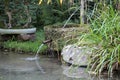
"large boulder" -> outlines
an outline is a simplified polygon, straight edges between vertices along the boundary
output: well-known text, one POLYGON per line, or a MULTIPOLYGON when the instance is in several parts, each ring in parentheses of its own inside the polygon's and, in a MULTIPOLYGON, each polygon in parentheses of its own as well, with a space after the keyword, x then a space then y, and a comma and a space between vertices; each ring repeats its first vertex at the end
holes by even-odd
POLYGON ((53 40, 51 46, 50 47, 54 50, 56 50, 59 51, 57 50, 61 51, 63 49, 64 45, 73 44, 77 42, 78 40, 78 36, 79 38, 82 34, 90 32, 89 31, 89 26, 87 25, 73 24, 68 24, 64 27, 66 28, 63 28, 63 25, 49 25, 44 27, 45 35, 45 39, 47 40, 52 39, 53 40))
POLYGON ((88 64, 88 58, 89 56, 92 52, 90 48, 83 46, 84 47, 79 47, 75 45, 67 45, 69 46, 65 46, 63 49, 61 54, 64 61, 68 63, 71 63, 73 65, 83 66, 87 66, 88 64))

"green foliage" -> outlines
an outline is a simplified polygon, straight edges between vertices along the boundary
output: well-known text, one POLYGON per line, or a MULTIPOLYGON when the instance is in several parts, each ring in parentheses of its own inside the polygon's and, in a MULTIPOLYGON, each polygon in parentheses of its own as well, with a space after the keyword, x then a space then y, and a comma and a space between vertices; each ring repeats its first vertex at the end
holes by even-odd
MULTIPOLYGON (((19 51, 20 50, 28 52, 32 52, 36 53, 38 49, 38 48, 42 43, 43 40, 44 42, 44 34, 43 30, 39 30, 38 32, 37 30, 36 36, 37 36, 35 41, 34 42, 30 41, 20 42, 22 41, 14 41, 10 40, 6 42, 5 41, 3 45, 5 46, 3 47, 10 48, 12 49, 13 48, 19 51)), ((43 46, 40 52, 44 52, 47 48, 46 46, 47 45, 43 46)))
MULTIPOLYGON (((46 2, 44 1, 42 2, 37 11, 37 23, 39 26, 43 25, 41 26, 50 25, 56 23, 60 23, 65 22, 68 18, 75 10, 78 6, 77 2, 73 5, 72 6, 69 2, 69 0, 65 0, 63 4, 61 5, 59 2, 59 0, 53 0, 50 4, 46 4, 46 2)), ((79 23, 79 10, 76 14, 75 12, 75 15, 72 17, 71 22, 79 23)))
MULTIPOLYGON (((12 0, 0 0, 0 15, 1 19, 0 20, 1 24, 6 23, 4 22, 8 23, 9 21, 8 14, 7 16, 6 12, 11 12, 11 14, 12 18, 11 23, 13 27, 19 27, 23 28, 20 26, 24 26, 27 22, 28 24, 29 28, 31 24, 32 25, 36 23, 36 11, 38 7, 37 2, 38 4, 37 0, 27 1, 29 0, 21 0, 23 1, 14 0, 10 1, 12 0), (31 21, 30 19, 31 17, 31 21)), ((3 26, 5 26, 4 24, 3 26)))
POLYGON ((120 21, 120 16, 118 14, 113 8, 112 6, 106 6, 106 9, 105 7, 104 11, 99 10, 99 17, 98 15, 93 19, 95 20, 91 20, 91 32, 90 34, 86 34, 81 37, 79 43, 78 41, 79 45, 86 45, 90 47, 93 49, 93 55, 92 53, 89 61, 89 65, 90 71, 93 71, 95 73, 100 74, 106 70, 107 70, 109 75, 111 75, 112 74, 114 70, 118 70, 120 63, 120 34, 119 36, 120 32, 120 27, 119 29, 120 24, 119 19, 120 21), (90 43, 92 45, 87 45, 90 43), (83 43, 86 42, 85 44, 83 43), (92 47, 97 47, 95 48, 92 47))
POLYGON ((40 26, 51 24, 53 23, 52 11, 51 10, 51 5, 48 5, 44 3, 42 3, 39 7, 36 13, 37 15, 37 25, 40 26))

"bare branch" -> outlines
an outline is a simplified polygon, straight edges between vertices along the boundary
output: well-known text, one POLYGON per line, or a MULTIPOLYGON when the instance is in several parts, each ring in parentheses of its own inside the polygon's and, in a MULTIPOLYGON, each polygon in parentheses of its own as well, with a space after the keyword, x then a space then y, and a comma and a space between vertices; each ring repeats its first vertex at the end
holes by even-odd
POLYGON ((11 22, 12 20, 12 12, 8 11, 5 13, 7 14, 9 19, 8 28, 12 28, 11 22))

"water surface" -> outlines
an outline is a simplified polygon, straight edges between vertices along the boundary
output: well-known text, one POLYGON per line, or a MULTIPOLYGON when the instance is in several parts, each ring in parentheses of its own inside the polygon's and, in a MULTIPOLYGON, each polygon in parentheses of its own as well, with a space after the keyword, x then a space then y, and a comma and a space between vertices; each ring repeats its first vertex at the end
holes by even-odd
POLYGON ((86 69, 84 68, 76 68, 72 69, 68 66, 64 65, 61 65, 59 61, 55 58, 49 58, 46 56, 40 56, 38 60, 39 62, 40 67, 46 72, 44 73, 42 72, 36 64, 34 60, 25 60, 28 58, 34 57, 34 55, 24 54, 20 54, 12 52, 4 52, 0 51, 0 80, 120 80, 120 77, 118 76, 117 76, 114 78, 105 78, 107 77, 102 78, 92 77, 88 74, 86 73, 86 69), (73 77, 75 78, 70 78, 73 77))

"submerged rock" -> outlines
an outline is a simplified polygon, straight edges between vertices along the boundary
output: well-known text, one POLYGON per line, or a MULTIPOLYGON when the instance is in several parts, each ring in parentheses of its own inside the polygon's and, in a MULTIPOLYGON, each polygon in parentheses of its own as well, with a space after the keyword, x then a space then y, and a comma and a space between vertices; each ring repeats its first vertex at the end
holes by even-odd
POLYGON ((90 49, 90 48, 83 46, 85 47, 79 47, 75 45, 67 45, 69 46, 65 46, 63 49, 61 54, 64 61, 68 63, 71 63, 73 65, 83 66, 88 65, 88 56, 92 53, 90 49))

